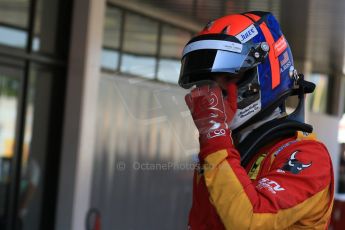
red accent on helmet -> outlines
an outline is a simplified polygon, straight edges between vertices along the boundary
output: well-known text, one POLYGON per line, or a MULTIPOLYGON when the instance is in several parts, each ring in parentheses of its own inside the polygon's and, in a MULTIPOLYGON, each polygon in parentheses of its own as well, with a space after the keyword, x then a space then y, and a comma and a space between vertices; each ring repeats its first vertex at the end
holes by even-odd
POLYGON ((246 13, 248 14, 244 14, 254 20, 256 22, 262 18, 257 15, 249 13, 246 13))
POLYGON ((223 30, 227 28, 226 33, 226 34, 234 36, 238 35, 240 33, 254 23, 247 17, 239 14, 234 14, 236 15, 229 15, 216 20, 212 22, 209 26, 204 28, 199 34, 200 35, 221 33, 223 30))
POLYGON ((275 43, 274 39, 269 29, 266 24, 266 23, 263 22, 260 26, 261 29, 264 35, 266 40, 270 47, 269 58, 270 63, 271 67, 272 77, 272 90, 280 84, 280 75, 279 60, 277 56, 276 56, 274 51, 273 53, 275 43))

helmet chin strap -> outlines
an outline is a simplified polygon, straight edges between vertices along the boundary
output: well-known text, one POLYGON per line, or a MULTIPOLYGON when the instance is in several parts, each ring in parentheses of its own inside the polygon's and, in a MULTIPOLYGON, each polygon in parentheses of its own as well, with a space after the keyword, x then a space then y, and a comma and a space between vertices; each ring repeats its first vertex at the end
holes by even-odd
POLYGON ((295 110, 289 116, 288 114, 288 119, 300 122, 305 122, 305 94, 313 92, 315 88, 315 84, 304 80, 304 75, 302 74, 297 74, 297 70, 294 73, 293 79, 294 77, 295 86, 293 90, 292 95, 297 95, 299 100, 298 104, 295 110))

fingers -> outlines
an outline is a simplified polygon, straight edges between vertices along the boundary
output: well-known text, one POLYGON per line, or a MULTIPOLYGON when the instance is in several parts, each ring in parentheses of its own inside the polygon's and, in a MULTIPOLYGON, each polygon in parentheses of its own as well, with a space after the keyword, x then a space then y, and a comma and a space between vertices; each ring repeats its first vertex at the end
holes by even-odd
POLYGON ((197 97, 208 95, 210 90, 210 86, 208 85, 203 85, 205 86, 198 87, 192 90, 191 93, 192 94, 192 98, 196 98, 197 97))
POLYGON ((202 96, 204 96, 208 95, 209 91, 209 86, 205 85, 207 86, 198 87, 193 89, 190 93, 186 94, 185 99, 185 101, 190 110, 191 109, 193 108, 193 100, 202 96))
POLYGON ((189 93, 185 96, 185 101, 188 107, 191 110, 192 114, 197 107, 198 112, 209 109, 211 107, 220 107, 219 103, 223 100, 222 97, 222 92, 220 88, 221 87, 211 87, 207 85, 204 86, 195 88, 189 93))

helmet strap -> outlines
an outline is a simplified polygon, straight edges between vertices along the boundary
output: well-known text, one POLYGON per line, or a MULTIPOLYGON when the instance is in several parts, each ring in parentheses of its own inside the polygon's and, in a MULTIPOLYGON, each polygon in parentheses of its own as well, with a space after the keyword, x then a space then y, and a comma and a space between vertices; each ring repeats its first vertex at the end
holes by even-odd
POLYGON ((236 147, 240 153, 241 157, 241 164, 244 168, 248 165, 251 160, 260 149, 265 146, 283 138, 292 137, 299 131, 311 133, 313 129, 311 125, 296 121, 287 119, 287 116, 282 118, 273 120, 265 124, 254 130, 240 143, 236 147))
POLYGON ((304 80, 304 75, 302 74, 298 74, 294 76, 295 82, 295 88, 292 93, 292 95, 297 95, 299 100, 298 104, 296 108, 292 113, 288 115, 288 119, 291 120, 299 121, 300 122, 304 122, 305 120, 305 94, 313 92, 315 88, 315 84, 311 82, 304 80))

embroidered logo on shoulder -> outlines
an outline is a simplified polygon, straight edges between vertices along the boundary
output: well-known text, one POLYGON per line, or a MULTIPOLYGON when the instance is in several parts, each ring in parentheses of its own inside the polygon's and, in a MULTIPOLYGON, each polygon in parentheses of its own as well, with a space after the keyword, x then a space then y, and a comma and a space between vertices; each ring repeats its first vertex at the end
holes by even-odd
POLYGON ((312 162, 305 164, 299 161, 296 157, 298 150, 291 154, 289 159, 288 160, 281 169, 285 171, 288 171, 294 174, 298 174, 303 170, 310 167, 312 164, 312 162))
POLYGON ((264 189, 266 189, 272 193, 275 194, 278 192, 286 190, 282 186, 275 181, 271 180, 267 178, 263 178, 259 180, 257 186, 256 186, 259 190, 264 189))
POLYGON ((243 31, 237 35, 236 34, 236 38, 240 40, 242 44, 243 43, 244 43, 248 41, 254 37, 258 34, 258 32, 255 26, 253 25, 250 26, 243 31))

